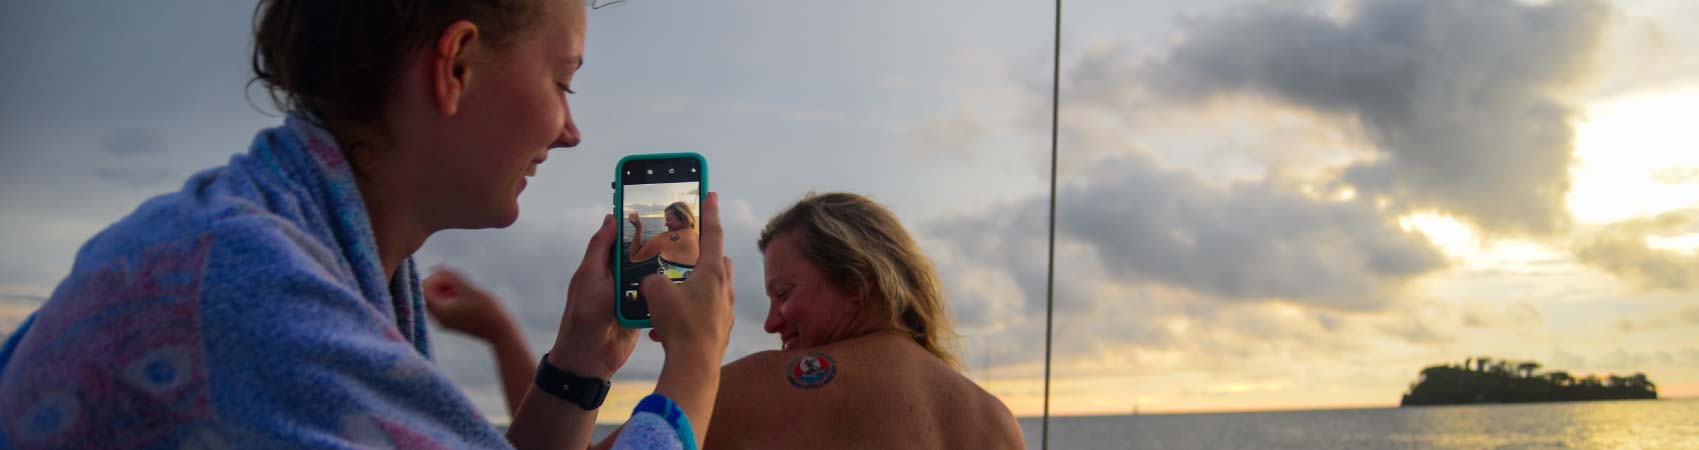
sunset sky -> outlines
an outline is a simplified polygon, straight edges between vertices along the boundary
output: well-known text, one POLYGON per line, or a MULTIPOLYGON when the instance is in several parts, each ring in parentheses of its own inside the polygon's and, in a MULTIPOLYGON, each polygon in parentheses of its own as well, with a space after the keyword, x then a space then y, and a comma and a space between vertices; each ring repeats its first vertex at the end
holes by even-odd
MULTIPOLYGON (((1478 355, 1533 360, 1573 374, 1645 372, 1665 397, 1699 397, 1699 1, 1480 0, 1152 1, 1080 0, 1064 4, 1053 413, 1090 414, 1394 405, 1422 367, 1478 355)), ((1013 0, 692 2, 631 0, 590 12, 586 65, 574 83, 573 109, 585 143, 553 153, 521 198, 522 216, 510 229, 440 232, 416 256, 421 267, 450 264, 501 296, 539 355, 552 342, 570 272, 609 204, 608 175, 617 159, 631 153, 695 151, 709 159, 741 295, 728 360, 780 345, 760 328, 767 308, 755 239, 767 218, 811 190, 865 193, 896 211, 946 279, 968 375, 1005 400, 1018 416, 1041 413, 1053 5, 1013 0)), ((74 0, 0 3, 0 222, 0 331, 11 333, 67 273, 79 245, 149 197, 175 190, 188 176, 244 151, 256 130, 281 123, 259 87, 247 88, 252 2, 74 0)), ((438 364, 494 420, 506 417, 491 357, 479 343, 443 331, 435 334, 438 364)), ((645 342, 617 378, 603 421, 619 421, 658 375, 661 347, 645 342)))

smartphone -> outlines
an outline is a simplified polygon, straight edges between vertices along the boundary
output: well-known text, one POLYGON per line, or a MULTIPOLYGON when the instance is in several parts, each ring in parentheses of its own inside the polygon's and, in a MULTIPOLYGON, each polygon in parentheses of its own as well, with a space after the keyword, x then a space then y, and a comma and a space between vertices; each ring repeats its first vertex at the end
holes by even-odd
POLYGON ((705 158, 695 153, 666 153, 626 156, 615 167, 614 210, 621 232, 615 251, 613 271, 617 298, 615 311, 617 322, 628 328, 652 328, 649 309, 639 286, 645 277, 658 274, 676 283, 684 283, 699 262, 699 211, 708 190, 708 168, 705 158))

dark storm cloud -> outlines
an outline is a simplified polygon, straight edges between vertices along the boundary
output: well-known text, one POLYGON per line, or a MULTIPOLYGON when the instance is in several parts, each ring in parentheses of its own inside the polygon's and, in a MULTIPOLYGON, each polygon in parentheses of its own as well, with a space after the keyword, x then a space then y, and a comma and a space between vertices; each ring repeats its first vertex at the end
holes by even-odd
POLYGON ((1115 163, 1110 171, 1121 176, 1066 191, 1069 217, 1064 229, 1071 237, 1096 243, 1103 261, 1115 267, 1126 267, 1157 280, 1199 289, 1222 297, 1247 299, 1270 298, 1294 299, 1344 308, 1371 307, 1387 299, 1375 298, 1384 284, 1414 276, 1443 265, 1443 260, 1420 236, 1403 231, 1364 202, 1319 202, 1268 182, 1235 183, 1222 190, 1209 187, 1201 180, 1185 172, 1167 172, 1137 160, 1115 163))
MULTIPOLYGON (((1569 219, 1562 202, 1570 184, 1574 107, 1564 91, 1585 76, 1611 8, 1592 0, 1561 0, 1538 6, 1507 0, 1378 0, 1353 3, 1349 16, 1339 20, 1285 3, 1267 3, 1182 23, 1182 37, 1166 56, 1129 73, 1152 92, 1172 100, 1197 101, 1228 95, 1263 96, 1354 118, 1374 144, 1379 157, 1347 168, 1342 179, 1364 193, 1393 199, 1403 209, 1435 208, 1462 215, 1490 231, 1547 234, 1564 229, 1569 219)), ((1119 83, 1129 81, 1105 75, 1080 80, 1119 83)), ((1107 65, 1086 61, 1082 69, 1107 65)))
MULTIPOLYGON (((1135 47, 1093 48, 1067 66, 1063 107, 1092 114, 1062 121, 1063 153, 1085 157, 1090 165, 1068 174, 1059 201, 1056 298, 1060 317, 1077 316, 1076 329, 1097 316, 1114 317, 1116 326, 1093 330, 1092 346, 1121 343, 1150 348, 1173 348, 1173 334, 1154 324, 1166 318, 1189 317, 1209 326, 1234 326, 1216 319, 1222 309, 1274 300, 1360 315, 1397 305, 1402 283, 1447 265, 1441 253, 1419 235, 1399 228, 1395 217, 1416 210, 1441 210, 1477 224, 1490 234, 1521 233, 1548 236, 1569 226, 1563 199, 1569 188, 1574 110, 1568 90, 1585 76, 1610 8, 1597 2, 1578 0, 1529 5, 1510 1, 1382 0, 1350 3, 1341 17, 1292 3, 1264 3, 1181 22, 1181 38, 1154 58, 1138 58, 1135 47), (1164 168, 1161 162, 1096 126, 1106 121, 1140 124, 1167 110, 1236 96, 1274 99, 1296 107, 1344 117, 1371 146, 1372 157, 1343 167, 1335 182, 1355 188, 1356 201, 1320 201, 1273 176, 1260 181, 1205 180, 1201 174, 1164 168), (1186 306, 1125 311, 1111 307, 1148 299, 1101 292, 1104 284, 1129 288, 1152 283, 1196 293, 1186 306)), ((1020 334, 1034 322, 1007 317, 1043 311, 1047 198, 1032 197, 974 214, 933 222, 927 231, 943 241, 942 273, 998 272, 1008 277, 991 289, 981 277, 949 276, 955 309, 965 325, 1006 325, 1020 334)), ((1367 330, 1415 342, 1445 342, 1444 331, 1421 322, 1389 321, 1367 330)), ((1356 329, 1338 316, 1316 316, 1315 327, 1324 330, 1356 329)), ((1282 338, 1249 330, 1246 339, 1282 338)))
MULTIPOLYGON (((1184 317, 1210 329, 1239 329, 1224 313, 1274 300, 1341 314, 1314 316, 1313 325, 1240 330, 1241 336, 1221 342, 1223 348, 1261 340, 1282 340, 1297 332, 1355 330, 1427 343, 1448 341, 1447 332, 1422 321, 1384 321, 1356 327, 1341 318, 1394 312, 1402 283, 1447 265, 1442 255, 1424 237, 1399 228, 1395 218, 1410 211, 1441 210, 1477 224, 1491 233, 1522 233, 1548 236, 1569 226, 1562 199, 1568 191, 1572 144, 1570 85, 1584 78, 1610 8, 1595 1, 1567 0, 1533 6, 1505 0, 1374 0, 1347 4, 1342 15, 1329 15, 1307 3, 1269 2, 1182 21, 1174 46, 1143 58, 1132 44, 1090 48, 1065 68, 1062 132, 1063 152, 1088 163, 1064 177, 1057 217, 1057 306, 1071 333, 1093 335, 1076 343, 1088 355, 1095 347, 1180 348, 1190 345, 1157 324, 1184 317), (1342 117, 1370 144, 1372 157, 1344 166, 1333 181, 1356 190, 1356 201, 1320 201, 1274 175, 1259 181, 1222 181, 1190 171, 1166 168, 1150 154, 1170 154, 1176 149, 1139 150, 1103 123, 1148 124, 1173 110, 1232 97, 1270 98, 1288 105, 1342 117), (1152 297, 1116 292, 1154 284, 1193 292, 1167 308, 1147 305, 1152 297), (1090 327, 1094 320, 1114 327, 1090 327)), ((1027 311, 1043 312, 1047 198, 1031 197, 994 209, 937 222, 927 231, 942 238, 950 256, 941 265, 941 272, 1004 271, 1016 292, 1006 293, 967 282, 952 283, 952 297, 964 322, 1006 322, 1008 296, 1027 311)), ((1298 151, 1278 142, 1269 151, 1298 151)), ((1033 323, 1015 320, 1017 330, 1033 323)))
MULTIPOLYGON (((1421 236, 1405 231, 1364 201, 1330 202, 1312 199, 1270 182, 1238 182, 1217 189, 1189 172, 1159 168, 1152 160, 1125 157, 1103 163, 1104 173, 1114 174, 1068 185, 1059 195, 1058 242, 1089 245, 1096 262, 1125 281, 1154 281, 1232 300, 1280 300, 1348 310, 1375 310, 1393 300, 1387 288, 1444 265, 1444 259, 1421 236)), ((1042 301, 1046 199, 1034 198, 980 217, 967 217, 942 224, 934 231, 976 264, 1009 268, 1028 298, 1042 301)), ((1062 291, 1057 297, 1084 295, 1062 291)), ((1061 287, 1080 286, 1075 281, 1061 287)))

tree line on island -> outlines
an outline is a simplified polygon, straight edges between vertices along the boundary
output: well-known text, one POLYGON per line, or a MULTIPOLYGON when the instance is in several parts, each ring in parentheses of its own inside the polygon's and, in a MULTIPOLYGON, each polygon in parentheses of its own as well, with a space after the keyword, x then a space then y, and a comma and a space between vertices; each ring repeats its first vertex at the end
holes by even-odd
POLYGON ((1589 375, 1577 378, 1565 371, 1537 372, 1543 365, 1533 361, 1519 361, 1486 357, 1467 358, 1462 364, 1450 363, 1429 366, 1422 370, 1419 378, 1402 398, 1401 406, 1445 405, 1484 403, 1512 403, 1601 400, 1657 399, 1657 386, 1642 373, 1625 376, 1612 374, 1607 376, 1589 375))

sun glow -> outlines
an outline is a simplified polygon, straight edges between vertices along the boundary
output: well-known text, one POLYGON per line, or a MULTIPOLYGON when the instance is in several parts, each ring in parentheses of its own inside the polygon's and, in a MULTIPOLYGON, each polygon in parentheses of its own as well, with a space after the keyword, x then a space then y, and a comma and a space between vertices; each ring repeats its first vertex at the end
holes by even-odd
POLYGON ((1652 235, 1644 237, 1649 248, 1680 253, 1688 253, 1699 254, 1699 233, 1676 236, 1662 236, 1652 235))
POLYGON ((1406 232, 1418 232, 1426 236, 1434 245, 1452 257, 1463 257, 1479 249, 1480 243, 1472 230, 1468 225, 1449 216, 1427 212, 1410 214, 1399 218, 1398 224, 1406 232))
POLYGON ((1506 237, 1491 238, 1485 237, 1471 225, 1451 216, 1430 212, 1417 212, 1400 217, 1397 222, 1403 231, 1421 233, 1436 247, 1461 267, 1468 269, 1488 269, 1522 273, 1530 273, 1538 271, 1537 267, 1541 262, 1564 258, 1563 252, 1547 244, 1532 240, 1506 237))
POLYGON ((1699 117, 1699 85, 1691 85, 1685 88, 1629 95, 1591 105, 1577 126, 1575 136, 1575 165, 1572 169, 1573 184, 1566 204, 1579 223, 1600 224, 1699 206, 1699 132, 1694 129, 1695 119, 1699 117))

